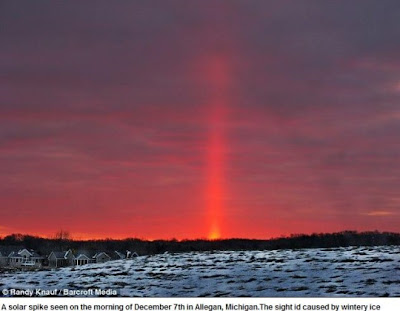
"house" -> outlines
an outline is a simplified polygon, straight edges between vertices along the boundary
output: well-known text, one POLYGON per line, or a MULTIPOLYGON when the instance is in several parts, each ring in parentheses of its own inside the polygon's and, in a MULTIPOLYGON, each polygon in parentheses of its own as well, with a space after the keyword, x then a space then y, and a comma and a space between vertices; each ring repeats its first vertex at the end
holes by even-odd
POLYGON ((3 267, 8 265, 8 255, 7 257, 4 251, 0 251, 0 267, 3 267))
POLYGON ((139 256, 136 252, 134 252, 131 254, 131 258, 135 258, 139 256))
POLYGON ((112 252, 114 253, 110 253, 111 259, 113 260, 130 259, 137 257, 138 257, 138 254, 135 252, 131 252, 133 251, 126 250, 125 252, 117 251, 112 252))
POLYGON ((81 253, 75 257, 74 260, 74 265, 80 266, 81 265, 90 264, 88 263, 92 263, 96 262, 89 256, 85 254, 81 253))
POLYGON ((19 247, 15 246, 1 246, 0 249, 0 267, 9 266, 10 263, 9 256, 13 251, 16 255, 20 249, 19 247))
POLYGON ((138 257, 138 254, 136 252, 132 252, 128 250, 126 252, 126 259, 130 259, 138 257))
POLYGON ((17 251, 12 251, 8 256, 8 265, 12 267, 20 267, 22 263, 23 259, 21 255, 17 253, 19 252, 17 251))
POLYGON ((100 253, 97 253, 92 257, 94 261, 94 262, 98 263, 102 263, 107 262, 111 260, 111 258, 107 253, 103 252, 98 252, 100 253))
POLYGON ((34 251, 32 250, 24 249, 20 249, 22 250, 11 252, 8 257, 8 262, 9 266, 14 267, 22 267, 37 268, 41 268, 45 259, 45 258, 34 251))
POLYGON ((63 251, 59 252, 55 251, 51 252, 49 256, 48 255, 49 266, 52 267, 59 267, 70 266, 74 264, 74 261, 75 257, 70 249, 67 251, 63 251))
POLYGON ((121 252, 117 251, 113 251, 115 252, 111 253, 111 256, 113 260, 117 260, 126 259, 126 255, 121 252))

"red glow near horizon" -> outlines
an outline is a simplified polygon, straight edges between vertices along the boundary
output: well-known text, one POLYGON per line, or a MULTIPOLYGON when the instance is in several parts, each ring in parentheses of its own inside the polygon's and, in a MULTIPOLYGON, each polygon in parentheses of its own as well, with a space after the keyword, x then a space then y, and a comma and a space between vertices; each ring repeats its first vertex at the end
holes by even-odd
POLYGON ((207 211, 209 227, 208 239, 219 239, 223 236, 222 227, 225 206, 224 205, 224 197, 226 193, 225 179, 224 175, 226 164, 226 145, 225 128, 228 99, 228 67, 227 60, 221 55, 210 57, 207 63, 207 79, 211 82, 210 115, 210 119, 209 123, 210 127, 208 150, 208 157, 207 161, 208 165, 207 176, 207 211))

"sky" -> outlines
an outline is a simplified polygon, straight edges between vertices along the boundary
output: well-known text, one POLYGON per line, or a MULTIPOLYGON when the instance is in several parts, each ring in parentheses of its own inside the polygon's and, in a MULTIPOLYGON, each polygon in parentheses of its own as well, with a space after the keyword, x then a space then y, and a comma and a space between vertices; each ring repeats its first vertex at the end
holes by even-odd
POLYGON ((87 1, 76 3, 65 1, 0 1, 0 236, 16 233, 53 237, 58 230, 66 230, 76 239, 133 237, 142 239, 251 238, 261 239, 301 233, 374 230, 400 232, 400 4, 398 0, 318 1, 189 1, 183 0, 151 1, 87 1))

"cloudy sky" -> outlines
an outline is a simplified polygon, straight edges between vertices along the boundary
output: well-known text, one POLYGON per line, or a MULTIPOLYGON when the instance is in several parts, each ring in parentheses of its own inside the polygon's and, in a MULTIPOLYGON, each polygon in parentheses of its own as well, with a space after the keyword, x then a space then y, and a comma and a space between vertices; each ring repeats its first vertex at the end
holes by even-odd
POLYGON ((16 232, 46 236, 51 236, 60 229, 68 230, 74 238, 131 237, 148 238, 266 238, 295 233, 328 232, 347 230, 400 231, 400 1, 185 1, 152 1, 88 1, 76 3, 57 1, 1 1, 0 7, 0 236, 16 232))

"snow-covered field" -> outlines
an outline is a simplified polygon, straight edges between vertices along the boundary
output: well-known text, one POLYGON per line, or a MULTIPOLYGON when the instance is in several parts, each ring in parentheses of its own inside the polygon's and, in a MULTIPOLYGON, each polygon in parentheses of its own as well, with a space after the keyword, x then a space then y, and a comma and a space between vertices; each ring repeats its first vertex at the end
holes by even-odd
POLYGON ((67 289, 76 290, 100 288, 117 290, 119 296, 169 297, 174 296, 184 297, 213 296, 310 296, 314 297, 329 296, 400 296, 400 246, 385 246, 383 247, 357 247, 326 249, 285 250, 263 251, 228 251, 158 255, 141 257, 131 260, 114 261, 103 264, 95 264, 78 267, 69 267, 51 271, 0 273, 0 292, 4 289, 67 289))

